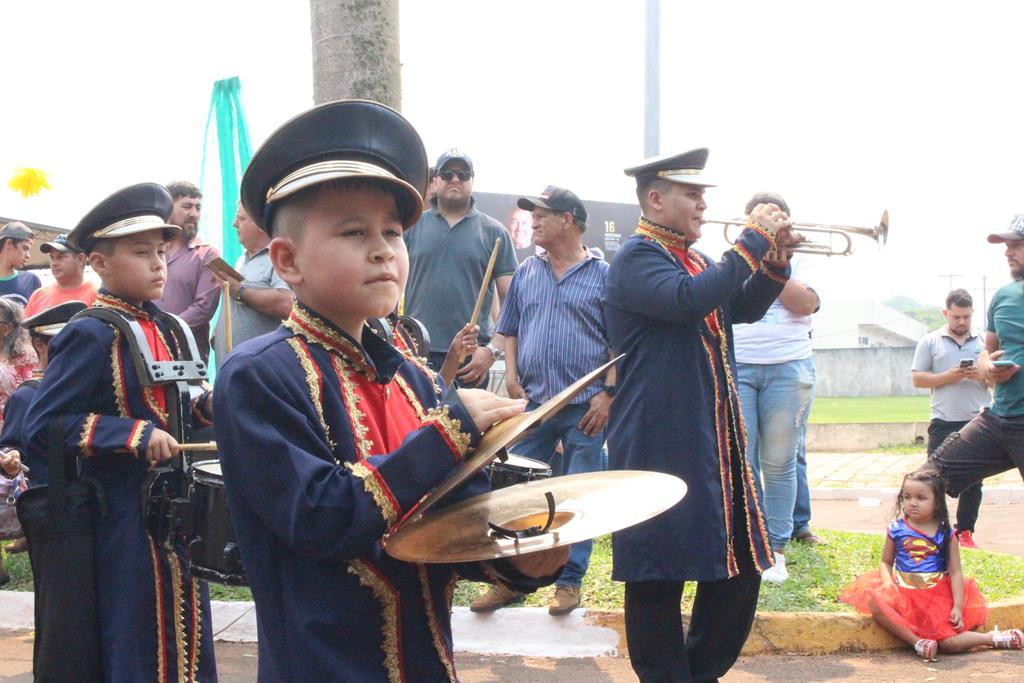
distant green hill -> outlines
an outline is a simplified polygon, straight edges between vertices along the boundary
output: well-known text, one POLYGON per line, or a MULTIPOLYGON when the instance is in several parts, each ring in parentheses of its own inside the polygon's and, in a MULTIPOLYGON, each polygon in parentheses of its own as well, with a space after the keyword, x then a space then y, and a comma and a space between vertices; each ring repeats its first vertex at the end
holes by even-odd
POLYGON ((926 325, 929 331, 935 330, 945 324, 945 320, 942 315, 941 308, 930 306, 923 306, 916 301, 908 297, 902 296, 896 296, 885 302, 885 304, 898 311, 926 325))

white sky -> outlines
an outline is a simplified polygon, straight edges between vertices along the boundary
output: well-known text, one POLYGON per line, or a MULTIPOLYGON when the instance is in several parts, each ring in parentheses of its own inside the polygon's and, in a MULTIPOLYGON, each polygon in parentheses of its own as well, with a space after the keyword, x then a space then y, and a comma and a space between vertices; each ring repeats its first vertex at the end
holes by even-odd
MULTIPOLYGON (((984 243, 986 233, 1004 230, 1015 212, 1024 212, 1024 143, 1020 119, 1024 106, 1020 29, 1024 22, 1024 3, 988 1, 743 2, 662 0, 662 152, 711 147, 710 170, 724 185, 708 193, 709 216, 734 217, 754 190, 776 190, 788 198, 797 220, 873 226, 884 208, 889 208, 893 236, 883 253, 861 238, 855 257, 824 261, 813 276, 826 301, 906 295, 939 305, 955 272, 954 285, 975 289, 980 309, 981 275, 988 275, 989 291, 1009 280, 1001 248, 984 243)), ((282 122, 312 104, 308 2, 194 1, 160 2, 1 2, 0 213, 71 228, 92 205, 120 186, 147 180, 199 179, 203 134, 214 80, 237 74, 254 147, 282 122), (36 166, 49 172, 53 190, 26 200, 5 187, 16 166, 36 166)), ((452 145, 462 148, 475 159, 477 191, 533 194, 549 183, 570 187, 587 200, 631 201, 633 188, 620 169, 642 158, 643 0, 402 1, 403 111, 418 128, 432 158, 452 145)), ((722 247, 716 231, 709 225, 704 248, 714 254, 722 247)))

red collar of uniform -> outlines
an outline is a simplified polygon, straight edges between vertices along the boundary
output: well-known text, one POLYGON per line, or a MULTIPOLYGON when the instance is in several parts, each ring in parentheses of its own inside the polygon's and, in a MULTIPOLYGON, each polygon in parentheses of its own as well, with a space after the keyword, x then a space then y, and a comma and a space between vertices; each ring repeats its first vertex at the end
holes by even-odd
POLYGON ((673 248, 686 252, 692 243, 686 239, 684 235, 659 224, 653 222, 641 215, 635 234, 644 238, 655 242, 666 248, 673 248))
POLYGON ((351 337, 320 315, 296 301, 293 305, 290 315, 282 324, 293 332, 309 341, 337 354, 352 363, 355 369, 372 377, 376 374, 367 359, 364 350, 351 337))
POLYGON ((93 305, 97 307, 113 309, 129 315, 140 320, 149 320, 152 316, 148 311, 135 305, 127 300, 102 288, 98 293, 93 305))

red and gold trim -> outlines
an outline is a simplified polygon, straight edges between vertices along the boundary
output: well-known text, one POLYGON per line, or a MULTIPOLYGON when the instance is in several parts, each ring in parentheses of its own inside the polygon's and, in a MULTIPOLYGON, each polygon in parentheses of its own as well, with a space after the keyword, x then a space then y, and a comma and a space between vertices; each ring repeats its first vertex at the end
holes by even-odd
POLYGON ((760 272, 765 276, 774 282, 785 285, 788 281, 788 278, 784 276, 774 272, 770 269, 766 267, 762 264, 760 268, 760 272))
POLYGON ((88 413, 85 418, 80 432, 79 447, 82 453, 86 457, 91 457, 96 454, 92 447, 92 442, 99 419, 100 415, 93 413, 88 413))
POLYGON ((373 444, 366 436, 368 428, 364 422, 365 414, 359 409, 358 404, 360 399, 355 384, 349 375, 347 361, 335 355, 330 355, 332 366, 339 379, 341 394, 349 417, 349 421, 351 426, 358 460, 365 460, 370 454, 373 444))
POLYGON ((93 305, 97 307, 113 309, 139 319, 146 320, 150 318, 149 314, 144 310, 130 303, 123 299, 101 291, 102 292, 98 293, 93 305))
POLYGON ((405 679, 401 635, 400 597, 398 592, 382 573, 369 563, 359 558, 348 563, 348 572, 356 576, 362 585, 370 589, 381 606, 382 622, 382 647, 384 655, 384 664, 388 674, 389 683, 405 683, 405 679))
POLYGON ((657 243, 667 249, 675 248, 683 251, 687 251, 689 247, 689 243, 683 235, 668 228, 655 223, 649 220, 645 217, 641 216, 635 234, 657 243))
POLYGON ((162 683, 168 680, 167 661, 167 645, 165 635, 166 631, 165 624, 165 616, 162 587, 162 570, 157 546, 151 537, 147 534, 149 544, 155 584, 155 597, 157 637, 156 641, 157 647, 157 682, 162 683))
POLYGON ((470 435, 463 431, 461 421, 449 415, 449 407, 446 405, 430 409, 427 413, 423 425, 431 425, 435 427, 459 462, 470 448, 470 435))
POLYGON ((313 342, 318 344, 350 361, 356 370, 372 378, 376 377, 374 371, 367 363, 363 352, 352 342, 322 319, 306 310, 296 302, 293 306, 289 318, 282 323, 287 328, 313 342))
POLYGON ((136 420, 133 425, 126 443, 126 447, 133 456, 139 456, 138 450, 141 444, 146 428, 150 423, 149 421, 140 420, 136 420))
POLYGON ((348 463, 344 464, 354 475, 362 479, 364 488, 372 497, 380 509, 385 522, 390 528, 402 515, 401 507, 391 490, 377 469, 366 462, 358 462, 354 464, 348 463))
POLYGON ((737 243, 733 246, 733 250, 742 258, 749 268, 752 273, 758 269, 758 265, 749 252, 742 245, 737 243))
POLYGON ((405 396, 410 404, 413 408, 418 418, 422 421, 426 420, 426 413, 421 402, 406 380, 400 374, 396 374, 393 381, 397 384, 399 388, 405 396))
POLYGON ((728 442, 723 423, 723 410, 722 389, 718 377, 718 365, 714 349, 703 335, 701 339, 707 356, 714 386, 714 404, 716 445, 719 462, 723 509, 723 519, 725 523, 726 553, 727 570, 730 578, 738 574, 738 566, 736 561, 732 539, 732 530, 733 526, 731 498, 732 494, 728 442))
POLYGON ((189 663, 188 680, 193 681, 197 680, 198 659, 200 655, 201 633, 202 628, 200 615, 201 609, 198 591, 198 582, 193 578, 189 578, 190 591, 191 621, 191 643, 189 663))
MULTIPOLYGON (((431 634, 434 646, 445 669, 449 683, 457 683, 453 653, 448 647, 444 640, 438 616, 438 610, 433 600, 430 588, 430 582, 427 567, 421 564, 417 566, 427 617, 427 621, 431 634)), ((444 615, 450 614, 451 602, 444 606, 444 615)), ((446 591, 446 595, 449 586, 454 586, 454 581, 449 581, 446 591)))
POLYGON ((124 417, 130 417, 126 396, 124 369, 121 360, 120 348, 122 335, 116 328, 113 333, 113 339, 110 356, 111 362, 114 396, 119 416, 124 417))
POLYGON ((172 550, 166 554, 170 571, 174 612, 173 616, 177 659, 176 663, 179 682, 184 681, 187 670, 188 654, 186 650, 184 602, 184 596, 182 582, 182 570, 176 553, 172 550))
POLYGON ((332 451, 335 447, 323 410, 322 401, 323 377, 318 366, 314 361, 307 345, 302 337, 293 337, 287 341, 296 355, 297 359, 305 374, 307 386, 310 392, 311 399, 316 411, 325 436, 332 451))
POLYGON ((437 381, 438 374, 429 368, 426 364, 424 359, 416 358, 412 353, 406 354, 406 355, 411 364, 417 368, 426 376, 430 379, 436 396, 440 397, 442 393, 440 386, 437 381))
POLYGON ((748 220, 744 227, 758 233, 768 241, 771 249, 776 249, 776 239, 768 229, 761 224, 754 221, 750 221, 748 220))

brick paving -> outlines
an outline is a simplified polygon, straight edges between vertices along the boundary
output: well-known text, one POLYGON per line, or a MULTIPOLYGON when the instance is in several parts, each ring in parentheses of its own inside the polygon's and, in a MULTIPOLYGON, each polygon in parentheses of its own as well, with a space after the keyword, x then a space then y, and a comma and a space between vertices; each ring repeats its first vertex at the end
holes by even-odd
MULTIPOLYGON (((887 453, 883 452, 845 453, 813 452, 807 454, 809 485, 811 489, 833 488, 898 489, 904 475, 921 465, 925 459, 925 453, 887 453)), ((1019 488, 1024 487, 1019 471, 1014 469, 985 480, 986 487, 1019 488)))

